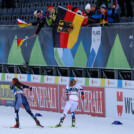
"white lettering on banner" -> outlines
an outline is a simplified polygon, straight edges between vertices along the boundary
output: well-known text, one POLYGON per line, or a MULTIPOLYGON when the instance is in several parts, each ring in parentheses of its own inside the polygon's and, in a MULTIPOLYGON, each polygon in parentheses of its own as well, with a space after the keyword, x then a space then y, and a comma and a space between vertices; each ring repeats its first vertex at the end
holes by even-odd
POLYGON ((66 102, 66 96, 65 98, 66 94, 66 89, 64 88, 62 88, 62 92, 61 101, 61 109, 63 110, 65 106, 66 102))
MULTIPOLYGON (((80 91, 78 95, 79 97, 79 102, 78 106, 76 110, 78 112, 90 113, 103 114, 103 108, 102 110, 103 106, 102 99, 103 99, 102 95, 102 91, 95 91, 91 90, 93 91, 88 90, 90 91, 85 90, 84 93, 85 99, 83 100, 81 100, 81 95, 80 91)), ((61 99, 61 109, 63 110, 65 106, 66 102, 66 100, 65 96, 66 92, 65 88, 62 88, 61 99)))
MULTIPOLYGON (((84 94, 86 99, 82 100, 80 98, 80 102, 78 106, 76 111, 82 112, 82 108, 83 110, 83 112, 93 113, 97 113, 102 114, 103 113, 102 106, 103 108, 102 99, 103 99, 102 96, 102 92, 100 91, 92 91, 94 92, 90 91, 84 91, 84 94)), ((82 94, 79 94, 79 99, 81 95, 82 94)))
POLYGON ((25 90, 25 93, 30 100, 29 101, 30 106, 35 107, 45 108, 49 108, 56 109, 56 102, 57 104, 56 97, 56 88, 48 87, 32 87, 33 91, 32 89, 32 92, 25 90), (35 102, 37 103, 34 103, 35 102))
POLYGON ((93 67, 94 62, 96 58, 98 52, 101 44, 101 27, 93 27, 92 30, 92 41, 90 51, 90 55, 89 59, 91 59, 91 62, 89 66, 92 67, 93 67))

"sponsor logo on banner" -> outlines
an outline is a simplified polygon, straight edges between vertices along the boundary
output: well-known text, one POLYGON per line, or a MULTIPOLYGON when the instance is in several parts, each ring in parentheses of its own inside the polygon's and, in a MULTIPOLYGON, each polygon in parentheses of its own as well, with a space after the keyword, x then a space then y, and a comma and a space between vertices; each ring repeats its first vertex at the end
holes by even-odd
POLYGON ((31 75, 31 82, 35 82, 39 83, 40 81, 41 76, 39 75, 31 75))
MULTIPOLYGON (((76 113, 81 114, 89 114, 93 116, 105 117, 105 101, 104 92, 104 88, 92 87, 83 87, 84 91, 84 94, 86 99, 82 100, 81 99, 81 95, 79 91, 79 97, 80 103, 79 101, 78 106, 76 112, 76 113)), ((59 97, 60 112, 63 112, 64 106, 65 108, 66 100, 66 91, 65 89, 66 87, 62 85, 60 85, 59 88, 59 95, 60 99, 59 97)))
POLYGON ((27 74, 18 74, 18 77, 19 81, 24 82, 28 81, 27 80, 27 74))
POLYGON ((123 88, 128 88, 126 89, 130 88, 130 89, 134 87, 134 82, 132 81, 125 81, 124 79, 123 84, 123 88))
POLYGON ((5 81, 9 81, 12 82, 13 77, 14 79, 14 74, 5 74, 5 81))
POLYGON ((92 30, 92 39, 90 51, 90 56, 89 57, 90 63, 88 65, 89 67, 93 67, 94 63, 95 60, 99 50, 101 43, 101 27, 93 27, 92 30))
POLYGON ((107 117, 110 117, 124 119, 134 119, 134 90, 127 89, 111 88, 106 88, 106 109, 107 117))
POLYGON ((78 85, 83 86, 85 85, 85 78, 74 78, 77 82, 78 85))
POLYGON ((5 100, 14 100, 14 96, 11 90, 10 89, 10 85, 0 85, 0 99, 5 100))
POLYGON ((51 84, 55 82, 55 77, 53 76, 45 76, 45 83, 50 83, 51 84))
POLYGON ((117 89, 117 85, 118 81, 116 80, 114 80, 106 79, 105 84, 106 82, 106 87, 116 87, 117 89))
POLYGON ((41 110, 51 111, 58 112, 58 86, 53 84, 47 84, 31 83, 26 83, 24 84, 28 85, 32 87, 32 92, 28 90, 30 89, 25 89, 24 92, 26 96, 28 99, 30 106, 32 109, 41 110))
POLYGON ((118 116, 122 116, 123 110, 123 92, 117 92, 117 110, 118 116), (118 103, 119 103, 119 104, 118 105, 118 103), (120 105, 120 103, 121 103, 121 104, 120 105))
POLYGON ((69 83, 69 77, 59 77, 59 83, 61 84, 68 85, 69 83))
POLYGON ((91 78, 89 79, 90 83, 89 85, 91 86, 100 87, 100 85, 101 79, 97 79, 91 78))
POLYGON ((6 106, 14 106, 14 102, 16 101, 13 100, 6 100, 5 103, 6 106))

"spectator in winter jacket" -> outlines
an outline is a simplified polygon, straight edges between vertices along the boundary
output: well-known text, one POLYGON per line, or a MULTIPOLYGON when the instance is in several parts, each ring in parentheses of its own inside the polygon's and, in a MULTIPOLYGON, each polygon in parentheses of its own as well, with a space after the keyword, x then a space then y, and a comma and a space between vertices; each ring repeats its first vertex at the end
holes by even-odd
POLYGON ((100 21, 101 26, 107 26, 109 22, 110 23, 113 23, 114 21, 114 17, 116 16, 117 12, 117 10, 116 12, 114 8, 110 9, 112 10, 107 10, 105 5, 103 4, 100 8, 101 14, 99 15, 93 15, 92 18, 95 19, 99 19, 100 21))
POLYGON ((91 17, 93 16, 91 15, 97 15, 97 13, 95 5, 92 5, 92 7, 89 3, 85 6, 86 16, 87 14, 88 23, 89 25, 93 23, 96 23, 97 20, 93 20, 91 17))
POLYGON ((67 11, 68 10, 72 11, 72 5, 68 5, 67 7, 67 11))
POLYGON ((50 6, 48 7, 49 15, 46 16, 46 19, 48 26, 53 26, 56 19, 57 12, 55 11, 54 7, 50 6))
POLYGON ((77 14, 78 14, 84 17, 85 19, 83 21, 82 26, 87 26, 88 24, 88 19, 87 15, 82 11, 78 9, 80 8, 73 8, 72 11, 76 13, 77 14))
POLYGON ((35 33, 34 36, 35 38, 39 32, 46 22, 45 16, 45 12, 41 10, 36 10, 34 13, 34 15, 37 19, 37 21, 33 23, 28 24, 31 25, 37 25, 37 28, 35 33))

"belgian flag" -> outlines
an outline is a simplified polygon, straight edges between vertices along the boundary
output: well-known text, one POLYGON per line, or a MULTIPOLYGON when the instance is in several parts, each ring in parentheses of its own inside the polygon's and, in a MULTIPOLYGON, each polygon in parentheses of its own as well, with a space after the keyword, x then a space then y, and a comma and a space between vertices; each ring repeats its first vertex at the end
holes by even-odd
POLYGON ((75 44, 77 41, 79 34, 80 29, 83 21, 84 19, 84 17, 77 14, 64 8, 60 7, 58 8, 58 12, 56 18, 56 19, 53 30, 53 39, 54 47, 63 48, 65 48, 72 49, 75 44))

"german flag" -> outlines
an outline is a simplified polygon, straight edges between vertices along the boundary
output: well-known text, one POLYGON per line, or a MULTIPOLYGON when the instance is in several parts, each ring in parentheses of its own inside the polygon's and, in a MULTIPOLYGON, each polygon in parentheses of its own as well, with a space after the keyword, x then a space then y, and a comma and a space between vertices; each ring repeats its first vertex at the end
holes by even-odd
POLYGON ((26 39, 16 39, 17 48, 19 48, 23 43, 26 39))
POLYGON ((19 19, 17 19, 17 23, 20 28, 22 28, 30 26, 30 25, 23 21, 19 19))
POLYGON ((77 14, 64 8, 60 7, 58 9, 58 13, 56 17, 56 19, 53 30, 53 37, 54 47, 63 48, 65 48, 72 49, 75 44, 76 44, 79 34, 80 29, 83 21, 84 19, 84 17, 77 14))

